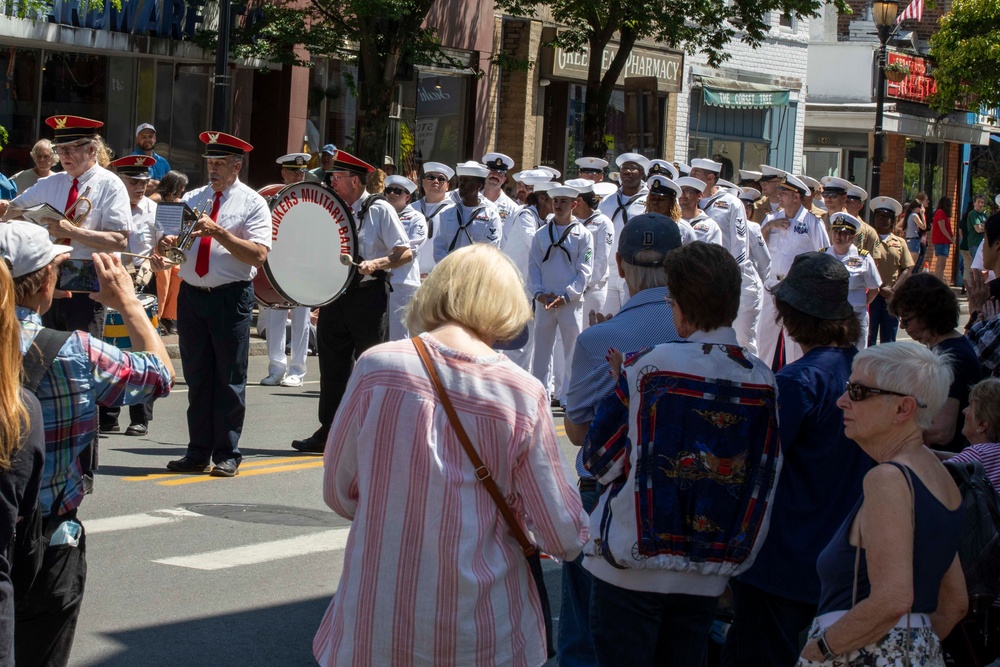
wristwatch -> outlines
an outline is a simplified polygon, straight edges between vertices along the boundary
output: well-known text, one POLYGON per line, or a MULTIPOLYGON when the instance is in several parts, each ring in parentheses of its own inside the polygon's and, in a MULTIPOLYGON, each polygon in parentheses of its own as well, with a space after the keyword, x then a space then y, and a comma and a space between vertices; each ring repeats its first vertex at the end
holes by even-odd
POLYGON ((818 648, 823 655, 824 661, 830 661, 838 657, 838 654, 833 652, 826 640, 826 629, 816 638, 818 648))

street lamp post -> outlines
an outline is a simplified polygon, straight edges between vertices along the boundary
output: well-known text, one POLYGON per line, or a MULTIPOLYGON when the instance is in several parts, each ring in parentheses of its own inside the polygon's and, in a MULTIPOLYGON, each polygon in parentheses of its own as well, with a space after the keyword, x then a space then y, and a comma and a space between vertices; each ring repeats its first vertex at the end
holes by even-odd
POLYGON ((878 50, 876 96, 876 111, 874 133, 874 153, 872 161, 871 195, 880 196, 881 163, 884 150, 884 141, 883 120, 886 82, 885 71, 887 56, 887 42, 895 27, 898 8, 898 0, 873 0, 872 7, 873 19, 876 25, 880 45, 878 50))

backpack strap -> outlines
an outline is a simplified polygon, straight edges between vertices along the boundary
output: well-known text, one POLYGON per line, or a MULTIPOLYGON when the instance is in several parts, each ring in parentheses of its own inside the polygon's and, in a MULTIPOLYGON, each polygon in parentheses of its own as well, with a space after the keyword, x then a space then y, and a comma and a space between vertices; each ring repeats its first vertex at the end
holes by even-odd
POLYGON ((34 393, 36 393, 42 379, 72 332, 59 331, 48 328, 41 328, 22 360, 23 375, 22 386, 34 393))

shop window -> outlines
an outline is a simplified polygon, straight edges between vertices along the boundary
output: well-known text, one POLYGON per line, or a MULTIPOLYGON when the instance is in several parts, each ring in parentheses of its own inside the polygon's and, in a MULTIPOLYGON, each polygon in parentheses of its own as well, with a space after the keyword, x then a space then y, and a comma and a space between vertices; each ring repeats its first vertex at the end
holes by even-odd
POLYGON ((0 51, 0 66, 7 75, 6 86, 0 86, 0 125, 7 131, 9 143, 0 154, 0 172, 9 176, 20 171, 34 166, 29 154, 31 148, 37 140, 50 134, 37 135, 36 122, 36 107, 38 103, 38 67, 41 52, 37 50, 8 48, 0 51))
POLYGON ((412 161, 415 167, 429 160, 454 165, 467 159, 467 152, 470 102, 469 98, 470 86, 468 76, 424 71, 420 71, 413 92, 414 100, 412 110, 404 106, 402 111, 403 125, 400 132, 401 144, 400 161, 412 161), (412 145, 411 153, 405 152, 411 141, 412 145))
POLYGON ((805 149, 803 155, 804 160, 803 173, 813 178, 820 179, 826 176, 840 177, 840 155, 841 151, 838 149, 805 149))
POLYGON ((796 21, 794 17, 791 13, 786 11, 781 13, 779 17, 779 27, 790 31, 794 31, 796 27, 796 21))
POLYGON ((202 178, 204 162, 202 157, 204 146, 198 138, 208 125, 208 114, 212 93, 210 82, 213 65, 183 65, 160 61, 157 66, 155 119, 154 124, 157 129, 157 152, 168 159, 172 169, 187 173, 192 180, 191 187, 198 187, 202 178))
POLYGON ((946 151, 943 144, 906 140, 906 152, 903 170, 903 193, 905 200, 909 201, 915 197, 918 192, 926 192, 933 206, 937 204, 938 199, 944 195, 944 162, 946 151))
POLYGON ((104 56, 64 52, 46 51, 42 72, 41 119, 58 114, 68 114, 92 118, 103 122, 107 122, 108 58, 104 56))
POLYGON ((708 157, 723 164, 720 178, 736 182, 739 169, 758 169, 760 164, 766 164, 769 147, 766 142, 758 142, 736 139, 693 136, 689 138, 689 159, 708 157))

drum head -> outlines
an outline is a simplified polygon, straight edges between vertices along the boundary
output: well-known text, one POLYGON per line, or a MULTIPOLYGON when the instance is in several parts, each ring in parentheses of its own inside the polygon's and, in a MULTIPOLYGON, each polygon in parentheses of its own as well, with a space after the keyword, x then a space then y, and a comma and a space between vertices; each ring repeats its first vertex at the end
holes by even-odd
POLYGON ((312 307, 325 305, 340 296, 353 278, 355 267, 342 265, 339 258, 344 252, 356 258, 357 238, 354 223, 349 207, 330 189, 320 183, 304 182, 290 185, 282 189, 271 201, 272 221, 272 247, 263 268, 268 281, 278 293, 292 303, 312 307))

